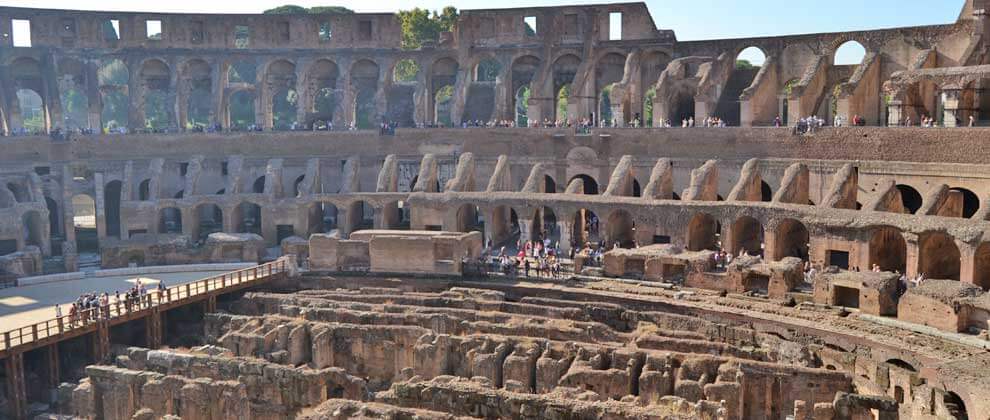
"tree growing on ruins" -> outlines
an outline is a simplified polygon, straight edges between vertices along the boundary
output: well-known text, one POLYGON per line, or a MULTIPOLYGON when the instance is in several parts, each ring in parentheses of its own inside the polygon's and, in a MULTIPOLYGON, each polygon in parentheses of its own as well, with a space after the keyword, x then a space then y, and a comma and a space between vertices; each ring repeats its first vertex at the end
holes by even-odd
POLYGON ((418 49, 426 42, 436 42, 441 32, 451 31, 458 17, 458 10, 452 6, 447 6, 439 13, 433 10, 432 15, 429 10, 417 8, 397 12, 397 16, 401 23, 402 33, 402 48, 407 50, 418 49))
POLYGON ((354 10, 339 6, 316 6, 308 8, 296 5, 284 5, 274 8, 265 10, 263 14, 353 14, 354 10))
POLYGON ((759 67, 752 64, 749 60, 741 59, 736 61, 736 69, 741 70, 746 70, 755 69, 759 67))

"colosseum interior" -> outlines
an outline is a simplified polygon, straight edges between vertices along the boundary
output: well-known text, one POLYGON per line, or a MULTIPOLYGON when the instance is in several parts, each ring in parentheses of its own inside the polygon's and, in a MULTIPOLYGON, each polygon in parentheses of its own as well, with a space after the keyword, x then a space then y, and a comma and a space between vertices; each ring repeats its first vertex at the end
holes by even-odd
MULTIPOLYGON (((0 327, 0 418, 91 419, 700 419, 990 419, 990 165, 990 21, 988 0, 941 1, 963 6, 954 23, 878 30, 703 41, 678 41, 673 31, 660 29, 644 3, 460 11, 453 29, 416 49, 403 48, 396 14, 215 15, 0 8, 0 283, 6 292, 95 280, 101 272, 249 262, 248 268, 127 300, 110 300, 87 312, 0 327), (837 64, 835 51, 852 42, 866 51, 856 64, 837 64), (766 58, 758 67, 739 67, 736 57, 753 47, 766 58), (524 256, 545 242, 552 270, 524 256), (823 119, 823 128, 800 123, 808 115, 823 119), (399 67, 416 70, 412 77, 396 77, 399 67), (704 127, 715 116, 729 127, 704 127)), ((0 310, 18 305, 0 297, 0 310)))

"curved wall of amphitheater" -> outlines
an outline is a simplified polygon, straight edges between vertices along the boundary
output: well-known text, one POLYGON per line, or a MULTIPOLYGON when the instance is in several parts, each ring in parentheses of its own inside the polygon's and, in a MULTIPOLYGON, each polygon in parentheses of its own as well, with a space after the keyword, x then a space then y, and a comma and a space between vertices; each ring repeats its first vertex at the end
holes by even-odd
POLYGON ((644 3, 463 11, 453 31, 415 51, 400 49, 400 28, 393 14, 315 15, 195 15, 0 8, 0 280, 97 268, 271 260, 291 254, 308 273, 195 305, 121 324, 105 340, 83 336, 18 352, 4 344, 5 410, 26 416, 24 401, 49 403, 49 411, 92 418, 225 418, 472 417, 878 419, 990 418, 988 339, 990 269, 989 101, 988 23, 983 0, 966 0, 956 23, 869 31, 685 42, 655 24, 644 3), (317 264, 325 240, 369 251, 360 230, 480 232, 485 249, 548 236, 566 253, 595 241, 610 249, 601 267, 577 268, 569 280, 359 274, 317 264), (823 116, 826 125, 861 117, 863 127, 823 127, 800 135, 793 126, 809 115, 823 116), (835 65, 835 50, 853 40, 867 51, 859 65, 835 65), (749 46, 767 55, 759 70, 736 69, 736 57, 749 46), (724 270, 709 262, 714 249, 749 254, 724 270), (30 47, 15 46, 11 21, 30 21, 30 47), (420 69, 413 80, 395 80, 394 67, 411 59, 420 69), (540 127, 442 128, 492 121, 540 127), (609 114, 611 128, 566 126, 609 114), (621 39, 608 39, 612 13, 621 13, 621 39), (708 117, 721 118, 732 127, 700 128, 708 117), (93 339, 114 349, 97 358, 93 339), (399 126, 394 133, 376 128, 383 120, 399 126), (938 128, 917 127, 924 117, 934 118, 938 128), (536 33, 525 31, 527 17, 536 17, 536 33), (160 24, 160 36, 147 33, 149 21, 160 24), (909 289, 901 277, 927 280, 909 289), (819 268, 802 280, 805 261, 819 268), (699 127, 678 128, 691 117, 699 127))

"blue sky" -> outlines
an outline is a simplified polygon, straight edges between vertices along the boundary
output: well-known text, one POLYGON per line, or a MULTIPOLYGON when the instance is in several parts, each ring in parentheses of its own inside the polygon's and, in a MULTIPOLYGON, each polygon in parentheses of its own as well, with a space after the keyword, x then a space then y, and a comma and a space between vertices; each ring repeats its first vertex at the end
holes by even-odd
MULTIPOLYGON (((647 4, 656 23, 661 29, 673 29, 680 40, 712 39, 842 31, 949 23, 956 20, 965 0, 830 0, 826 2, 817 0, 648 0, 647 4)), ((365 0, 248 0, 228 1, 173 0, 163 3, 126 0, 107 0, 84 2, 77 0, 2 0, 4 6, 101 10, 175 12, 232 13, 256 13, 268 8, 288 3, 304 6, 325 5, 340 5, 361 12, 385 12, 409 8, 413 6, 436 9, 449 5, 462 9, 473 9, 497 7, 550 6, 570 4, 594 4, 607 2, 600 0, 518 0, 504 3, 479 0, 379 0, 372 2, 365 0)), ((838 62, 855 61, 859 51, 846 52, 839 52, 838 62)), ((758 61, 758 56, 745 56, 754 61, 758 61)))

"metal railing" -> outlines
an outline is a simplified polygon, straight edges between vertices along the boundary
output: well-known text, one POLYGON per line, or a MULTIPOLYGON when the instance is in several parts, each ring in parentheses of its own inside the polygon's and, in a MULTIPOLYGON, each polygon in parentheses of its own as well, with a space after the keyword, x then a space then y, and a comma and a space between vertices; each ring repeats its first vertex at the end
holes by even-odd
POLYGON ((227 288, 267 278, 286 271, 285 260, 280 260, 223 274, 184 284, 169 287, 163 290, 153 289, 143 295, 119 300, 113 299, 105 305, 89 309, 0 333, 0 351, 7 351, 42 340, 95 325, 101 322, 108 322, 120 317, 146 311, 158 306, 179 302, 212 292, 220 292, 227 288))

